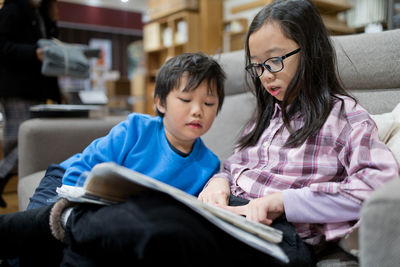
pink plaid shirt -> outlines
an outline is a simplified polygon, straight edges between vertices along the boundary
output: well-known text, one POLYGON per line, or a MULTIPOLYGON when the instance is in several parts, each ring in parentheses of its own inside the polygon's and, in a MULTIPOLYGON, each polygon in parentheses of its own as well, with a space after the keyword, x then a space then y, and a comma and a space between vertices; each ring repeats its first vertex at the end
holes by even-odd
MULTIPOLYGON (((232 194, 247 199, 258 198, 274 192, 307 187, 313 192, 324 193, 334 195, 338 194, 348 199, 360 204, 370 195, 373 190, 399 175, 399 166, 392 153, 379 139, 376 125, 367 112, 359 105, 354 105, 354 100, 344 96, 344 113, 340 116, 341 101, 337 101, 324 125, 316 135, 310 137, 300 146, 296 148, 285 148, 284 145, 289 136, 289 132, 284 126, 282 120, 280 106, 276 104, 274 114, 271 120, 270 125, 264 132, 256 145, 242 150, 235 149, 234 154, 225 161, 223 170, 214 176, 224 177, 230 181, 232 194)), ((298 234, 307 242, 314 244, 318 243, 324 235, 327 240, 332 240, 342 236, 349 232, 357 225, 357 221, 344 221, 340 222, 319 224, 311 223, 294 223, 298 234)), ((301 211, 302 207, 295 203, 285 203, 285 208, 301 211)), ((291 124, 294 129, 301 127, 303 122, 299 116, 291 124)), ((250 130, 255 124, 248 126, 245 132, 250 130)))

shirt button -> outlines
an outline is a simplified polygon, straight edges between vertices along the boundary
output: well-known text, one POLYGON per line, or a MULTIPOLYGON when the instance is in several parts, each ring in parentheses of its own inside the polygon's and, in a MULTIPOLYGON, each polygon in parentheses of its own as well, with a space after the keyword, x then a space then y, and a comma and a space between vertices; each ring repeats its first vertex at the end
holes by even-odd
POLYGON ((266 141, 263 143, 263 147, 266 148, 268 145, 268 141, 266 141))

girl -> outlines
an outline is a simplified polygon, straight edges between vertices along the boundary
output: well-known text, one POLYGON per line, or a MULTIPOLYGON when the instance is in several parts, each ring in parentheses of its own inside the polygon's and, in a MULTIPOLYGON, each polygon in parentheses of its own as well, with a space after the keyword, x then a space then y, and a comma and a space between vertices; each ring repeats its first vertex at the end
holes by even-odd
POLYGON ((81 206, 74 208, 69 217, 65 230, 66 240, 62 265, 106 266, 123 264, 152 266, 158 263, 169 263, 182 266, 223 265, 309 266, 314 264, 313 248, 308 244, 317 244, 324 240, 336 240, 356 227, 361 203, 381 184, 399 175, 398 166, 390 151, 379 141, 376 127, 366 111, 343 90, 336 73, 334 52, 320 16, 311 1, 299 0, 277 0, 257 13, 250 27, 246 43, 247 70, 253 78, 253 88, 258 102, 256 115, 245 130, 233 155, 225 162, 223 171, 215 175, 199 195, 199 200, 221 206, 245 216, 249 219, 271 225, 283 231, 284 240, 279 244, 289 257, 291 263, 285 264, 244 244, 222 231, 171 198, 158 194, 144 194, 121 204, 99 208, 81 206), (225 206, 243 201, 250 201, 246 205, 235 207, 225 206), (111 230, 106 225, 116 225, 111 230), (231 194, 237 198, 229 199, 231 194))
POLYGON ((282 216, 295 227, 296 233, 306 242, 313 245, 320 244, 322 240, 333 241, 352 231, 358 225, 359 213, 362 202, 368 197, 373 190, 399 174, 398 164, 389 150, 378 138, 376 125, 365 110, 346 92, 339 80, 336 70, 335 53, 321 18, 311 1, 299 1, 277 0, 259 12, 250 25, 246 41, 246 69, 253 81, 253 90, 257 100, 257 109, 254 117, 245 130, 233 155, 225 162, 223 171, 213 177, 198 198, 205 202, 222 206, 227 205, 230 194, 242 198, 250 200, 247 205, 236 207, 224 207, 233 212, 244 215, 249 219, 270 225, 282 216))
MULTIPOLYGON (((261 10, 251 23, 246 41, 246 69, 253 80, 253 88, 257 101, 257 109, 254 117, 246 128, 233 155, 224 164, 224 169, 213 177, 199 195, 200 200, 223 207, 253 220, 270 225, 283 231, 284 239, 280 245, 290 259, 289 266, 309 266, 315 263, 314 246, 325 241, 335 241, 357 227, 361 203, 380 185, 399 175, 398 163, 386 146, 379 141, 376 126, 368 114, 345 90, 339 80, 336 70, 335 54, 321 17, 311 1, 301 0, 276 0, 261 10), (244 200, 249 202, 245 206, 228 207, 244 200)), ((182 264, 187 266, 205 264, 216 261, 225 265, 260 264, 271 266, 288 266, 239 242, 185 209, 171 202, 151 196, 152 210, 157 211, 166 210, 173 211, 163 218, 159 213, 145 223, 160 222, 160 232, 155 233, 156 245, 141 247, 148 264, 153 259, 162 258, 167 262, 182 264), (167 224, 168 230, 161 230, 167 224)), ((84 229, 86 220, 96 217, 101 219, 101 211, 86 212, 82 215, 71 215, 67 235, 76 242, 87 244, 97 239, 84 237, 77 233, 77 229, 84 229)), ((106 207, 102 212, 114 212, 118 209, 126 209, 134 204, 125 203, 120 207, 106 207)), ((139 238, 124 246, 137 249, 139 238)), ((127 235, 139 237, 139 232, 130 228, 127 235)), ((101 238, 112 235, 102 232, 101 238)), ((137 259, 130 254, 130 261, 137 259)))

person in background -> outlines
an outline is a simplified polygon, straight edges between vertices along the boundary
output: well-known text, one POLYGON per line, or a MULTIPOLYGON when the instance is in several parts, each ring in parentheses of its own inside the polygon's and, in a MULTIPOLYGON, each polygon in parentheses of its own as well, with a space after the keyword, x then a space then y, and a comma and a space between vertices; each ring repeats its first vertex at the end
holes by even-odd
POLYGON ((56 23, 58 16, 56 4, 56 0, 5 0, 3 6, 0 10, 0 95, 1 109, 4 121, 2 146, 3 150, 3 158, 0 164, 0 206, 5 207, 6 203, 1 196, 6 183, 15 173, 18 159, 17 148, 18 129, 21 123, 29 118, 29 108, 33 105, 46 103, 47 99, 56 102, 62 101, 56 77, 46 77, 41 74, 41 66, 43 59, 42 49, 38 48, 37 41, 42 38, 58 37, 58 29, 56 23))

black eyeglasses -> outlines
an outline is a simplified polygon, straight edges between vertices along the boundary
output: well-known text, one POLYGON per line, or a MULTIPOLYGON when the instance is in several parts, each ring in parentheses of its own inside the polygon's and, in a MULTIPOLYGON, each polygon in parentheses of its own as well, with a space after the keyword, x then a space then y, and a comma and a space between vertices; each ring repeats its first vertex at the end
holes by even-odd
POLYGON ((299 48, 281 57, 273 57, 269 58, 262 63, 254 63, 250 64, 245 68, 251 76, 255 78, 260 77, 263 73, 265 68, 266 69, 272 73, 276 73, 281 71, 284 67, 283 60, 297 53, 302 49, 299 48))

